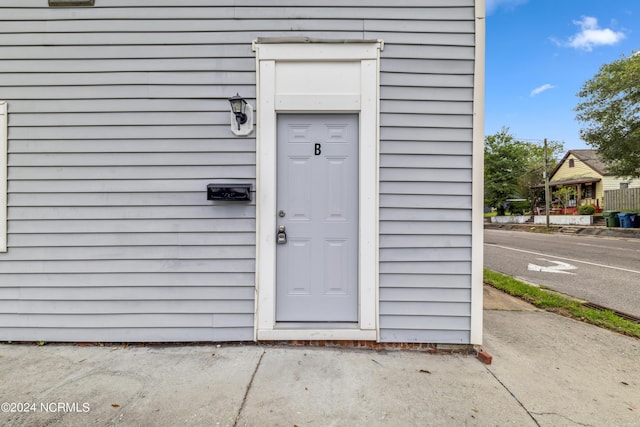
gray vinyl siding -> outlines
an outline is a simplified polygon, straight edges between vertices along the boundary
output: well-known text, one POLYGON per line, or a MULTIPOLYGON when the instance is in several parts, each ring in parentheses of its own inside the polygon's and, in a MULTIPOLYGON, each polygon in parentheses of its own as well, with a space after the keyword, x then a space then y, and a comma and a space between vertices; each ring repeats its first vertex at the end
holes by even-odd
POLYGON ((255 58, 250 42, 259 37, 300 36, 329 39, 383 39, 386 47, 381 54, 380 179, 380 340, 469 343, 471 292, 471 200, 474 43, 474 0, 399 0, 391 3, 367 0, 98 0, 93 8, 47 8, 47 0, 0 0, 0 100, 9 101, 8 252, 0 255, 0 340, 101 341, 241 341, 254 339, 256 204, 213 204, 206 200, 205 187, 214 179, 256 183, 255 133, 244 139, 231 136, 227 98, 238 92, 255 105, 255 58))

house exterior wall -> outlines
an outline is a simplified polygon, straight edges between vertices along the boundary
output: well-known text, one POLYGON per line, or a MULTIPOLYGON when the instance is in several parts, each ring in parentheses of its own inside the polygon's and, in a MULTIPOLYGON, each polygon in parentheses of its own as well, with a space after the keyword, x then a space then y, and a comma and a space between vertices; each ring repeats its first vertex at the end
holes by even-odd
POLYGON ((604 191, 620 189, 620 183, 628 183, 630 188, 640 188, 640 180, 635 180, 604 175, 598 173, 573 154, 569 154, 563 163, 554 174, 551 178, 552 186, 554 182, 582 178, 601 178, 601 181, 596 183, 596 193, 594 203, 597 200, 601 206, 604 196, 604 191), (569 166, 572 159, 574 162, 574 167, 569 166))
POLYGON ((558 181, 573 179, 584 178, 603 177, 601 175, 578 158, 572 154, 570 154, 563 163, 553 175, 551 178, 551 183, 558 181), (574 167, 570 167, 570 163, 573 159, 574 167))
POLYGON ((620 184, 624 183, 628 183, 628 188, 640 188, 640 180, 638 179, 619 178, 610 176, 603 177, 603 191, 610 190, 617 190, 621 188, 620 184))
POLYGON ((567 180, 583 178, 600 178, 603 180, 595 183, 595 198, 590 198, 582 199, 582 204, 593 204, 601 207, 603 199, 603 182, 605 178, 573 154, 569 154, 564 161, 552 176, 550 182, 551 186, 555 182, 567 180), (570 167, 571 161, 573 161, 573 167, 570 167))
POLYGON ((255 38, 299 36, 330 39, 382 39, 386 43, 380 59, 379 340, 450 343, 471 343, 472 303, 472 240, 472 184, 474 172, 473 119, 482 106, 473 105, 476 43, 474 0, 400 0, 392 4, 360 0, 312 1, 101 0, 86 8, 48 8, 46 0, 0 0, 0 100, 8 104, 8 251, 0 255, 0 340, 97 341, 242 341, 254 338, 256 204, 214 204, 206 199, 206 185, 217 180, 256 183, 255 133, 244 139, 230 133, 228 98, 238 92, 255 105, 256 61, 250 45, 255 38))

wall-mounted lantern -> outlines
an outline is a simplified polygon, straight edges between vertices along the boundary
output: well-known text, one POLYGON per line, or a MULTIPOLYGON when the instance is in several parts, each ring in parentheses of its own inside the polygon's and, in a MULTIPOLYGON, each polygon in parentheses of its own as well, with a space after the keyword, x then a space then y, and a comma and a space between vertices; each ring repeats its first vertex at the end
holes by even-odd
POLYGON ((228 99, 231 106, 231 131, 237 136, 245 136, 250 134, 253 130, 253 107, 243 98, 238 94, 228 99))

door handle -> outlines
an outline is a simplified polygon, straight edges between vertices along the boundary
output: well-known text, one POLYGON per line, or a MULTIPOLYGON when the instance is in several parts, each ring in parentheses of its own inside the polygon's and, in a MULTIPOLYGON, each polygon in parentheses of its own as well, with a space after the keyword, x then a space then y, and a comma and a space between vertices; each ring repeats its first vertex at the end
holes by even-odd
POLYGON ((286 228, 284 225, 280 225, 278 229, 277 238, 277 243, 280 244, 286 244, 287 240, 286 232, 286 228))

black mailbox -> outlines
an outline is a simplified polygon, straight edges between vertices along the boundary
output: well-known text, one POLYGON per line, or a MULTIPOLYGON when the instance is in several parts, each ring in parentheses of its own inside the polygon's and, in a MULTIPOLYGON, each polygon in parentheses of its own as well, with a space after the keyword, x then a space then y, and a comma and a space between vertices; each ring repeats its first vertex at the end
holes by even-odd
POLYGON ((207 200, 236 201, 251 201, 251 184, 207 184, 207 200))

